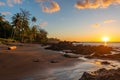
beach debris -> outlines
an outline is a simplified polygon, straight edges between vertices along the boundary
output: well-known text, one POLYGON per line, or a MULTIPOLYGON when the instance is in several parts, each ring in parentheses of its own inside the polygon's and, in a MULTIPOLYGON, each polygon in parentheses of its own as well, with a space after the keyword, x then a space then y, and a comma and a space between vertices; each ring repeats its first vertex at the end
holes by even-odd
POLYGON ((14 50, 18 47, 14 46, 10 46, 9 48, 8 46, 8 50, 14 50))
POLYGON ((79 58, 80 56, 76 54, 70 53, 65 53, 63 56, 70 58, 79 58))

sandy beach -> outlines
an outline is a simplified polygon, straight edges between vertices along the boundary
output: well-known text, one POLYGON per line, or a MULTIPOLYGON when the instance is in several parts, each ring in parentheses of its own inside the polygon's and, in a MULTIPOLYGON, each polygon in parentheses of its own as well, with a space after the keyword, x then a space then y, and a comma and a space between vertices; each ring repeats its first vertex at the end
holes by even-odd
POLYGON ((12 46, 10 45, 0 45, 0 80, 30 80, 25 78, 27 78, 27 76, 32 76, 34 77, 35 75, 35 79, 29 79, 32 80, 36 80, 37 77, 37 80, 41 80, 43 76, 47 76, 47 73, 49 70, 50 69, 58 67, 63 67, 73 65, 74 62, 78 61, 78 59, 72 58, 66 58, 62 56, 59 52, 48 50, 46 50, 38 44, 12 44, 17 46, 17 49, 15 50, 8 50, 8 46, 12 46), (39 75, 39 76, 36 75, 40 74, 39 75), (41 77, 40 75, 41 73, 41 77))

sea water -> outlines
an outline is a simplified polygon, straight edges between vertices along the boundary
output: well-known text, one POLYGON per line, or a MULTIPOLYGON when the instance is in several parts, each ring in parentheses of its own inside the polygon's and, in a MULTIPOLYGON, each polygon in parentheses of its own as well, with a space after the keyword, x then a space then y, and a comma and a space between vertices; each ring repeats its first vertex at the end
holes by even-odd
MULTIPOLYGON (((77 43, 73 43, 74 45, 78 45, 82 44, 83 45, 89 45, 94 46, 105 45, 105 43, 103 42, 79 42, 77 43)), ((120 47, 120 42, 109 42, 108 41, 107 46, 112 47, 120 47)))
MULTIPOLYGON (((88 59, 83 56, 81 57, 77 58, 81 60, 81 62, 79 62, 72 66, 68 67, 64 67, 51 70, 50 75, 51 73, 51 77, 45 80, 79 80, 83 73, 87 71, 87 72, 92 71, 93 71, 97 70, 101 68, 112 69, 116 69, 120 67, 120 62, 115 60, 108 60, 94 59, 88 59), (105 65, 101 64, 102 61, 106 61, 110 62, 110 65, 105 65)), ((89 42, 91 43, 85 42, 82 42, 78 43, 74 43, 74 45, 80 45, 80 44, 84 45, 88 45, 95 46, 104 45, 104 43, 98 43, 92 42, 94 43, 89 42)), ((109 42, 111 43, 107 43, 107 46, 111 47, 116 48, 120 51, 120 43, 116 42, 117 43, 113 43, 109 42)))

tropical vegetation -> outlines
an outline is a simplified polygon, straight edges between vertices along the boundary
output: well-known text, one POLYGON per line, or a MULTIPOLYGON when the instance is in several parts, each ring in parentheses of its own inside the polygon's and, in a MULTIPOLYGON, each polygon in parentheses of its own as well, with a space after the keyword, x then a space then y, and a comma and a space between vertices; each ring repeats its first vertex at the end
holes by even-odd
POLYGON ((0 14, 0 38, 5 39, 9 39, 16 40, 22 42, 29 42, 34 43, 32 42, 42 43, 46 43, 47 39, 48 39, 47 36, 48 33, 43 29, 40 28, 39 25, 35 24, 37 20, 37 18, 33 16, 31 19, 31 14, 29 13, 30 12, 22 9, 20 9, 20 12, 13 15, 11 19, 12 19, 12 22, 10 22, 6 20, 4 15, 0 14), (32 22, 32 25, 30 25, 30 22, 32 22))

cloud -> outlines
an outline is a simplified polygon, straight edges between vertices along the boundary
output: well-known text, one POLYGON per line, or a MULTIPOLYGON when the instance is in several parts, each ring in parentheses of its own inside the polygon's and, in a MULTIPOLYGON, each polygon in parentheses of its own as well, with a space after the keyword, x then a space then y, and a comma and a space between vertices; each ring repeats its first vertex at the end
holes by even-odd
POLYGON ((7 0, 7 2, 8 6, 13 7, 14 4, 21 4, 22 2, 22 0, 7 0))
POLYGON ((22 0, 14 0, 14 3, 17 4, 21 4, 22 2, 22 0))
POLYGON ((101 23, 97 23, 90 25, 94 28, 97 28, 103 26, 104 24, 108 24, 116 22, 116 20, 110 19, 108 20, 106 20, 101 23))
POLYGON ((116 22, 116 20, 105 20, 104 23, 111 23, 116 22))
POLYGON ((4 2, 0 2, 0 6, 5 6, 5 3, 4 2))
POLYGON ((88 0, 84 0, 83 2, 79 1, 75 4, 75 8, 81 9, 90 8, 94 8, 94 9, 99 7, 100 6, 99 2, 101 1, 99 0, 95 0, 93 3, 88 0))
POLYGON ((108 6, 113 5, 120 4, 120 0, 102 0, 102 4, 101 4, 103 8, 110 7, 108 6))
POLYGON ((46 13, 51 13, 58 12, 60 9, 60 7, 58 3, 52 0, 35 0, 36 2, 41 3, 42 11, 46 13))
POLYGON ((11 13, 9 12, 0 12, 2 15, 11 15, 11 13))
POLYGON ((97 24, 93 24, 92 27, 97 28, 101 26, 101 24, 95 23, 97 24))
POLYGON ((91 9, 102 8, 106 8, 110 6, 111 5, 113 5, 120 4, 120 0, 82 0, 84 1, 79 1, 75 4, 75 8, 80 9, 91 9))
POLYGON ((48 0, 34 0, 37 2, 43 2, 48 0))
POLYGON ((43 22, 39 24, 40 27, 44 27, 48 25, 48 22, 43 22))
POLYGON ((51 4, 48 6, 48 7, 44 5, 42 5, 42 11, 48 13, 52 13, 56 12, 60 10, 60 7, 58 3, 53 1, 49 3, 51 4))

